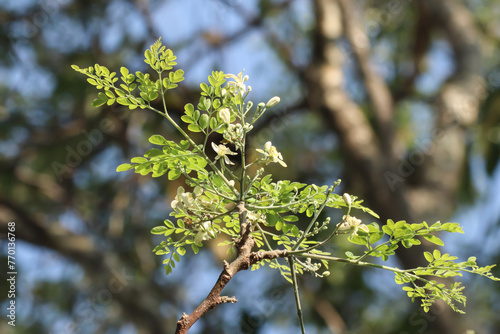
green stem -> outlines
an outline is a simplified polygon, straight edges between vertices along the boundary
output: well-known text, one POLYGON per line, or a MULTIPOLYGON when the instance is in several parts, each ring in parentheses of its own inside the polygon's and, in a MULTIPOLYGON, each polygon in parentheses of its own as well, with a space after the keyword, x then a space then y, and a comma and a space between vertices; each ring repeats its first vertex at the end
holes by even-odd
MULTIPOLYGON (((245 166, 246 162, 245 156, 246 136, 247 135, 246 128, 245 117, 243 109, 243 100, 240 105, 241 122, 242 124, 243 132, 242 145, 240 150, 241 152, 241 168, 240 189, 240 201, 244 201, 246 193, 245 188, 245 179, 246 169, 247 167, 245 166)), ((249 185, 250 189, 251 185, 249 185)))
POLYGON ((205 186, 198 182, 189 175, 187 173, 183 172, 183 175, 194 184, 201 187, 209 192, 210 192, 216 195, 229 201, 233 202, 236 200, 233 198, 231 198, 220 193, 214 189, 211 189, 205 186))
POLYGON ((378 245, 374 248, 370 250, 361 256, 357 259, 356 260, 356 261, 360 261, 368 256, 376 250, 381 247, 392 242, 392 240, 389 240, 385 242, 379 245, 378 245))
POLYGON ((339 228, 339 224, 337 224, 334 230, 330 235, 330 236, 321 242, 315 245, 305 249, 301 250, 293 250, 286 253, 288 254, 294 254, 308 252, 319 247, 320 247, 330 241, 337 233, 339 228))
POLYGON ((247 208, 253 210, 267 210, 280 209, 287 208, 294 205, 303 203, 299 201, 297 201, 295 202, 287 203, 287 204, 272 206, 274 205, 267 206, 263 206, 247 205, 247 208))
MULTIPOLYGON (((403 270, 398 268, 391 267, 373 263, 368 262, 364 262, 351 259, 342 258, 331 256, 317 254, 305 253, 296 253, 293 255, 300 257, 315 259, 331 261, 340 262, 346 263, 354 265, 372 267, 386 270, 397 273, 403 273, 401 274, 407 273, 407 270, 403 270)), ((417 270, 416 268, 412 270, 417 270)))
POLYGON ((294 251, 298 249, 303 241, 305 240, 309 232, 319 216, 319 215, 322 211, 326 205, 327 201, 328 203, 329 195, 333 192, 334 188, 333 186, 327 191, 325 200, 315 214, 309 225, 297 242, 292 249, 292 251, 294 251))
POLYGON ((221 177, 223 181, 224 181, 237 197, 241 196, 234 186, 229 183, 229 181, 217 167, 214 162, 211 161, 202 149, 200 149, 187 133, 172 119, 168 113, 168 110, 166 106, 165 96, 165 92, 162 84, 161 86, 162 100, 165 113, 163 113, 156 109, 152 107, 148 106, 148 109, 153 110, 167 119, 182 135, 192 145, 195 150, 199 152, 201 156, 205 159, 215 173, 221 177))
POLYGON ((200 224, 207 221, 212 221, 220 218, 230 214, 235 211, 236 207, 236 206, 232 209, 227 211, 216 215, 210 218, 209 218, 195 222, 192 223, 195 225, 200 224))
POLYGON ((300 300, 300 297, 298 289, 298 285, 295 271, 294 258, 295 257, 291 256, 289 257, 288 258, 290 267, 291 275, 293 286, 296 305, 298 318, 299 318, 299 322, 301 329, 302 334, 306 334, 305 329, 303 317, 300 300))

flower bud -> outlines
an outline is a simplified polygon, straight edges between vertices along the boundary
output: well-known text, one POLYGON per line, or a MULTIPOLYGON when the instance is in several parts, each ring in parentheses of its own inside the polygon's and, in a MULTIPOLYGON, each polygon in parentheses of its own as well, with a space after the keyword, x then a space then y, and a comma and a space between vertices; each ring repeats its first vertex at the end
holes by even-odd
POLYGON ((206 237, 207 233, 208 232, 203 231, 199 231, 196 236, 194 240, 194 243, 197 244, 201 244, 205 237, 206 237))
POLYGON ((349 194, 348 193, 344 193, 343 196, 342 195, 344 201, 347 206, 350 206, 351 204, 351 198, 349 194))
POLYGON ((229 124, 230 122, 230 112, 228 108, 224 108, 219 111, 219 115, 221 119, 224 123, 229 124))
POLYGON ((276 96, 272 98, 267 102, 266 107, 266 108, 270 108, 274 106, 280 102, 280 98, 277 96, 276 96))

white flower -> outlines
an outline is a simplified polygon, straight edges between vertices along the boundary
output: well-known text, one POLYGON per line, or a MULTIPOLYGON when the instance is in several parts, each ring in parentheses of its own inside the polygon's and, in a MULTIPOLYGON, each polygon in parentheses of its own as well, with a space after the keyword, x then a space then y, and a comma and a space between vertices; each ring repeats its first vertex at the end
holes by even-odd
POLYGON ((269 100, 266 105, 266 108, 270 108, 274 106, 280 102, 280 98, 277 96, 275 96, 269 100))
MULTIPOLYGON (((233 74, 226 74, 225 77, 233 79, 235 81, 229 81, 225 87, 235 95, 239 93, 241 97, 242 96, 247 92, 247 88, 244 83, 245 82, 249 79, 248 75, 243 76, 243 74, 244 70, 237 75, 237 76, 233 74)), ((251 88, 249 87, 248 91, 251 91, 251 88)))
POLYGON ((222 121, 227 124, 231 123, 230 118, 230 112, 229 108, 224 108, 219 111, 219 115, 222 121))
POLYGON ((349 194, 348 193, 344 193, 343 195, 343 199, 346 205, 349 206, 351 205, 351 198, 349 194))
POLYGON ((229 124, 227 128, 224 130, 223 135, 224 139, 225 139, 229 142, 235 144, 237 148, 240 148, 241 146, 244 133, 243 132, 243 128, 241 124, 229 124))
POLYGON ((272 146, 272 144, 270 141, 266 142, 264 146, 264 150, 258 149, 255 150, 258 152, 264 154, 266 164, 269 164, 270 162, 277 163, 275 162, 280 163, 283 167, 287 167, 286 163, 283 160, 281 153, 278 152, 275 146, 272 146))
POLYGON ((367 233, 369 232, 369 231, 368 227, 364 224, 363 225, 361 220, 349 215, 348 216, 344 215, 343 217, 343 221, 339 224, 339 228, 337 228, 341 231, 351 231, 351 237, 355 235, 358 235, 358 231, 361 230, 367 233))
POLYGON ((197 197, 202 195, 203 193, 203 188, 199 186, 196 186, 193 191, 193 194, 197 197))
POLYGON ((215 160, 217 160, 222 157, 223 157, 226 164, 230 165, 234 165, 234 163, 230 161, 230 160, 227 155, 234 155, 238 154, 236 152, 232 152, 229 148, 224 145, 218 145, 213 142, 212 143, 212 147, 217 154, 217 157, 216 155, 215 160))
POLYGON ((212 222, 208 221, 201 224, 200 225, 200 229, 195 238, 194 241, 195 244, 199 244, 204 240, 209 240, 207 239, 215 238, 215 235, 210 229, 212 222))
POLYGON ((192 210, 198 210, 205 207, 214 206, 209 202, 208 202, 201 197, 203 190, 200 186, 196 186, 193 191, 193 193, 189 192, 185 192, 185 189, 180 185, 177 190, 177 194, 175 198, 171 203, 171 205, 175 212, 180 213, 180 211, 192 210))
POLYGON ((183 187, 181 186, 179 186, 177 190, 177 194, 175 198, 171 203, 171 206, 174 210, 178 208, 183 210, 183 206, 181 197, 182 195, 185 191, 183 187))

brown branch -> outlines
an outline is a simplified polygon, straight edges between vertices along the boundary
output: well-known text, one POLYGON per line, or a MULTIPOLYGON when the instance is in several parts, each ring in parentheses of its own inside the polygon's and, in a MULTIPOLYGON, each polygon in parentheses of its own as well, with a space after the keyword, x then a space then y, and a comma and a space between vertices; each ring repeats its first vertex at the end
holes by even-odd
POLYGON ((338 136, 341 148, 345 155, 346 168, 352 176, 350 186, 353 191, 364 192, 364 197, 372 206, 374 210, 394 219, 404 219, 411 216, 404 195, 404 184, 398 184, 395 189, 391 189, 384 177, 384 172, 394 170, 392 159, 388 159, 381 148, 381 144, 364 112, 348 95, 344 89, 343 63, 345 55, 337 42, 343 36, 342 17, 342 13, 338 7, 338 0, 315 0, 316 7, 317 25, 315 39, 314 59, 311 68, 308 72, 309 100, 311 108, 321 111, 326 121, 338 136))
POLYGON ((413 64, 411 72, 402 78, 398 80, 397 87, 394 88, 393 96, 395 104, 407 98, 412 94, 415 94, 414 87, 416 79, 421 75, 425 68, 423 59, 424 60, 431 45, 433 28, 435 28, 428 12, 421 2, 416 2, 416 6, 418 11, 418 16, 416 20, 415 28, 413 32, 414 36, 411 40, 411 45, 404 45, 403 48, 411 48, 411 60, 413 64))
POLYGON ((254 240, 251 236, 252 226, 246 222, 246 215, 247 211, 244 206, 244 202, 240 202, 237 207, 240 220, 240 238, 236 239, 235 243, 238 254, 235 260, 230 263, 224 260, 224 268, 215 284, 209 294, 195 310, 188 316, 185 312, 177 323, 176 334, 186 334, 193 324, 209 310, 223 303, 233 303, 237 301, 235 297, 231 297, 221 296, 222 291, 236 273, 242 270, 246 270, 252 265, 264 259, 273 259, 286 256, 286 250, 266 251, 253 252, 251 251, 255 244, 254 240))
POLYGON ((422 5, 429 14, 435 26, 441 28, 445 33, 453 49, 453 54, 456 66, 455 72, 443 85, 437 95, 436 111, 438 115, 433 138, 431 144, 432 151, 426 152, 429 156, 421 167, 421 172, 424 176, 420 187, 412 189, 409 195, 411 199, 421 198, 412 202, 418 212, 424 213, 422 219, 428 219, 428 216, 447 217, 453 212, 458 188, 462 180, 463 169, 466 163, 466 129, 476 124, 480 105, 485 97, 485 84, 481 76, 481 56, 478 31, 471 14, 464 5, 455 1, 445 0, 443 1, 422 1, 422 5))
POLYGON ((370 42, 368 37, 361 27, 353 11, 351 1, 347 0, 337 0, 340 11, 344 33, 348 40, 351 47, 351 51, 358 64, 359 70, 376 119, 382 149, 387 158, 394 158, 395 152, 394 148, 395 143, 394 138, 393 107, 393 102, 391 94, 386 84, 379 74, 373 70, 370 60, 370 42))

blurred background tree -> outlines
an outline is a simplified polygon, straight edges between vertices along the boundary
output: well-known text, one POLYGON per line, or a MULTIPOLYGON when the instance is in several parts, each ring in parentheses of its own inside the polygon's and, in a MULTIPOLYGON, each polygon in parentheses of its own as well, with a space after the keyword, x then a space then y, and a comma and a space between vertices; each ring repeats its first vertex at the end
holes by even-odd
MULTIPOLYGON (((328 184, 340 177, 344 180, 343 189, 364 199, 384 219, 460 221, 467 235, 445 239, 447 250, 465 258, 475 254, 484 264, 499 263, 500 187, 500 58, 497 50, 500 43, 500 4, 492 0, 443 1, 251 0, 135 0, 94 1, 68 0, 7 0, 0 3, 0 229, 5 264, 7 222, 16 221, 18 278, 17 325, 14 332, 3 316, 0 322, 0 333, 171 333, 183 311, 189 312, 202 300, 219 274, 225 250, 210 244, 211 251, 184 261, 168 279, 163 272, 160 258, 150 252, 155 241, 149 230, 167 217, 178 183, 114 171, 117 166, 149 148, 147 138, 154 133, 174 137, 178 135, 153 113, 117 107, 90 108, 95 92, 69 65, 88 66, 98 62, 116 71, 122 64, 133 70, 146 70, 142 52, 158 37, 177 54, 179 67, 185 70, 187 80, 168 97, 171 112, 179 115, 185 103, 196 101, 200 84, 213 68, 236 74, 245 68, 253 88, 251 100, 259 102, 278 94, 282 100, 281 106, 262 121, 252 140, 256 147, 271 139, 283 154, 289 167, 277 175, 294 180, 328 184)), ((480 333, 500 333, 500 287, 482 279, 465 277, 468 298, 467 316, 457 316, 440 304, 426 314, 404 297, 390 275, 337 265, 328 279, 302 278, 308 333, 461 333, 467 328, 480 333)), ((239 273, 226 291, 240 300, 237 304, 220 306, 196 324, 191 333, 298 333, 291 287, 276 273, 265 271, 239 273)), ((402 268, 420 264, 422 248, 418 253, 399 252, 398 259, 402 268)), ((7 286, 2 282, 0 299, 6 307, 7 286)), ((337 251, 345 250, 346 244, 331 245, 337 251)))

